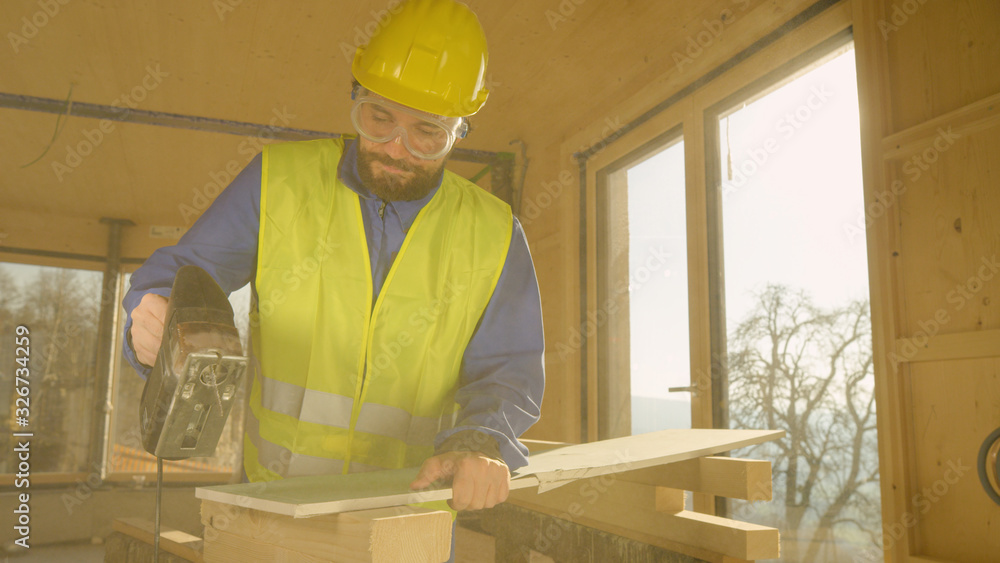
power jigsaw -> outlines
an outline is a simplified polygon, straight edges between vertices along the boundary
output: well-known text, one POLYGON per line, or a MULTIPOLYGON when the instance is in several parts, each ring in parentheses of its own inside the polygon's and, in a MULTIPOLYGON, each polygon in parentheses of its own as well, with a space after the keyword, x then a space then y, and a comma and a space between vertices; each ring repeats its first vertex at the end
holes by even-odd
POLYGON ((248 358, 244 355, 231 306, 226 295, 210 275, 198 266, 183 266, 178 271, 171 290, 160 348, 154 365, 145 385, 140 403, 140 422, 143 447, 157 458, 157 482, 154 545, 154 561, 158 561, 163 460, 179 460, 195 457, 211 456, 215 450, 240 386, 248 372, 248 358))

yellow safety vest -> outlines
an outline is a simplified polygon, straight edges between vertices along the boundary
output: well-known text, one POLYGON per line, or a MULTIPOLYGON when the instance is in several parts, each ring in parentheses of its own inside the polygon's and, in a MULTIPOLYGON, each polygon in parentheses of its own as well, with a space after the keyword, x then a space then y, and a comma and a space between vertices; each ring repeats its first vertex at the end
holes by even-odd
POLYGON ((440 188, 413 221, 374 305, 372 276, 359 196, 336 178, 344 142, 328 139, 266 146, 263 153, 256 292, 251 321, 254 355, 259 367, 253 381, 244 446, 244 468, 250 481, 266 481, 290 476, 341 473, 415 466, 433 454, 433 439, 441 431, 454 426, 458 407, 454 400, 463 353, 497 284, 510 242, 513 216, 508 205, 471 183, 446 171, 440 188))

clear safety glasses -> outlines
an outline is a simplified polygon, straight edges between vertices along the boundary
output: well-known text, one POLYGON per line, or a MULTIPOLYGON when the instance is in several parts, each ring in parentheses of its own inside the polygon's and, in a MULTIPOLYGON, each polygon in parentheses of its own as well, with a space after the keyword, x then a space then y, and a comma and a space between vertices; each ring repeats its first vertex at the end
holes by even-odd
POLYGON ((465 120, 460 117, 441 117, 410 108, 372 94, 366 90, 360 88, 356 93, 354 106, 351 113, 352 122, 360 135, 372 142, 383 143, 401 138, 404 145, 414 156, 422 159, 433 160, 441 158, 449 152, 457 138, 464 137, 468 128, 465 120))

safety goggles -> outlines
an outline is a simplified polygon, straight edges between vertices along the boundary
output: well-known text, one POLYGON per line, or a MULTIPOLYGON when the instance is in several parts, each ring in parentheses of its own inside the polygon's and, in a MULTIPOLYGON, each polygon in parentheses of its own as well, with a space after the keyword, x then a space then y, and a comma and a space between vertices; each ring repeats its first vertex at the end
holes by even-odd
POLYGON ((422 159, 433 160, 441 158, 450 151, 456 139, 464 137, 468 129, 466 121, 460 117, 441 117, 404 106, 373 94, 360 87, 352 95, 354 102, 351 114, 353 124, 358 133, 367 140, 377 143, 385 143, 401 137, 404 146, 415 156, 422 159))

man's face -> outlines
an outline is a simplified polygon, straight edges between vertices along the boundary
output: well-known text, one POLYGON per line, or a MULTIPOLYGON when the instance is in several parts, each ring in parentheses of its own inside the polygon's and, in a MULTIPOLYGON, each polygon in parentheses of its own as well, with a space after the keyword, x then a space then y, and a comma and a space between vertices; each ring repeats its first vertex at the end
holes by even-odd
MULTIPOLYGON (((381 143, 376 143, 358 136, 358 173, 365 186, 376 196, 387 201, 407 201, 422 199, 438 184, 447 156, 432 160, 421 159, 415 156, 408 150, 400 137, 381 143)), ((396 123, 406 126, 418 123, 419 119, 405 113, 388 109, 396 123)))

